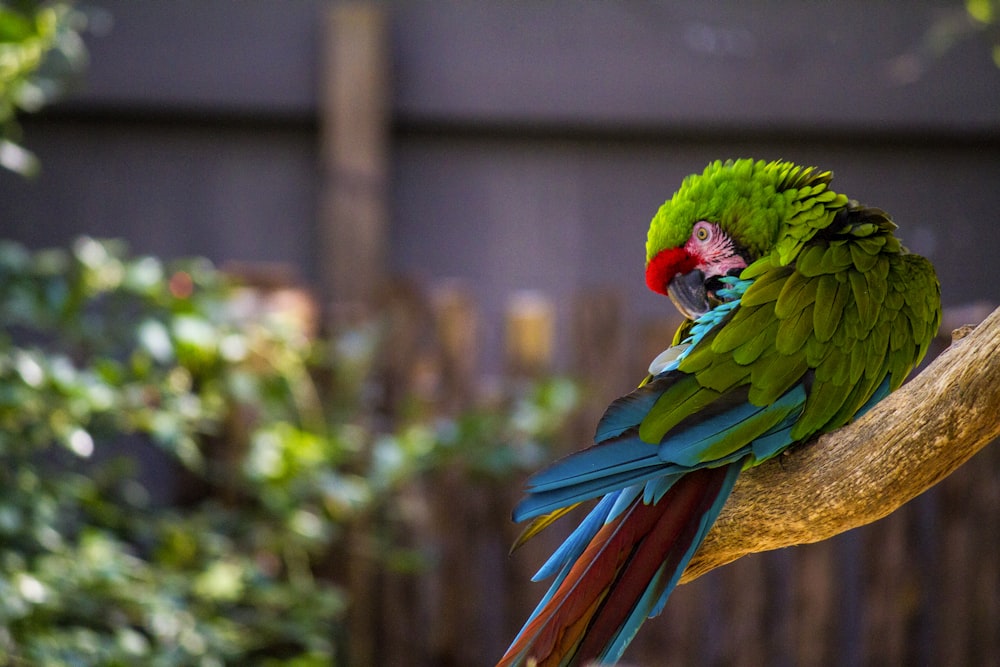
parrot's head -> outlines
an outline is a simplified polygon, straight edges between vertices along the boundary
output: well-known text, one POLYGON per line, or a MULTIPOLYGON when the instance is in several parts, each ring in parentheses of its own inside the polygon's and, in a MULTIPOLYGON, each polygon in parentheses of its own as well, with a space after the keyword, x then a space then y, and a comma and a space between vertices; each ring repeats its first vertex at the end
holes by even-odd
POLYGON ((669 296, 685 317, 695 320, 719 301, 715 293, 724 286, 721 278, 739 275, 747 266, 782 244, 800 244, 802 239, 792 239, 787 235, 789 217, 801 212, 800 203, 824 192, 839 202, 842 197, 826 189, 833 174, 796 166, 788 162, 770 162, 743 159, 713 162, 700 174, 688 176, 674 195, 661 206, 651 223, 646 244, 646 283, 653 291, 669 296))

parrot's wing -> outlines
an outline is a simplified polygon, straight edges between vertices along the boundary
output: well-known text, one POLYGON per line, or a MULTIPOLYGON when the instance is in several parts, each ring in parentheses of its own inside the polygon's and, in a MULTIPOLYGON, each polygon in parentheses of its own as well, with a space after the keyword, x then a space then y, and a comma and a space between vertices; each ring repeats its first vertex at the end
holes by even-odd
POLYGON ((880 210, 856 207, 846 210, 837 232, 813 239, 792 264, 780 265, 775 252, 750 266, 731 287, 736 298, 715 308, 692 326, 681 353, 659 374, 611 405, 598 425, 594 445, 555 463, 527 480, 528 497, 514 510, 515 520, 528 519, 638 484, 645 484, 646 503, 667 490, 670 478, 696 468, 717 466, 746 457, 748 466, 765 460, 791 444, 844 425, 896 388, 923 355, 939 323, 939 287, 929 262, 919 256, 899 253, 898 241, 889 234, 894 225, 880 210))
MULTIPOLYGON (((807 394, 803 410, 790 433, 795 442, 846 424, 902 383, 927 350, 940 322, 939 287, 931 264, 922 257, 905 253, 890 232, 894 225, 881 210, 853 207, 838 214, 837 229, 816 237, 790 265, 778 265, 776 254, 765 257, 749 267, 742 276, 753 281, 730 320, 710 333, 680 362, 680 370, 694 374, 704 386, 724 392, 741 385, 749 386, 748 401, 756 405, 769 405, 801 383, 807 394)), ((654 439, 656 431, 644 434, 654 439)))

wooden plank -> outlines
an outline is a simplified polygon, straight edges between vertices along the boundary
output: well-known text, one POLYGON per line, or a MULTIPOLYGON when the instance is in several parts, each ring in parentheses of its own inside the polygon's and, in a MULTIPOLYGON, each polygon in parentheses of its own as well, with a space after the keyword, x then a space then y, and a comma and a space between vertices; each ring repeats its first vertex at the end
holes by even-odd
POLYGON ((555 331, 555 309, 551 300, 539 291, 525 290, 512 294, 508 299, 506 311, 505 342, 506 363, 509 374, 513 377, 539 377, 550 370, 554 351, 555 331))
POLYGON ((457 281, 445 281, 435 286, 431 295, 431 306, 433 310, 435 334, 438 346, 439 379, 438 396, 438 411, 447 414, 455 414, 474 405, 477 386, 477 363, 479 355, 479 316, 477 307, 469 290, 457 281))
POLYGON ((387 235, 386 183, 389 153, 389 61, 385 11, 373 4, 333 5, 326 16, 326 35, 323 52, 324 74, 321 80, 321 190, 319 234, 322 258, 320 265, 323 292, 338 313, 356 313, 370 308, 384 277, 387 235))
POLYGON ((314 116, 318 105, 315 81, 319 67, 316 52, 322 24, 316 17, 326 3, 321 0, 257 0, 245 4, 216 0, 174 0, 137 3, 132 0, 103 0, 85 8, 92 21, 84 38, 91 56, 85 83, 72 102, 73 108, 145 111, 157 114, 211 110, 242 115, 278 114, 285 116, 314 116))
MULTIPOLYGON (((931 129, 940 132, 996 132, 1000 126, 1000 70, 992 63, 990 30, 978 30, 954 0, 923 0, 902 4, 847 0, 836 3, 770 2, 589 3, 583 8, 568 0, 539 3, 445 3, 424 1, 392 4, 391 26, 395 56, 402 65, 393 109, 401 123, 567 128, 654 129, 675 128, 713 131, 748 127, 773 131, 838 129, 862 132, 931 129)), ((87 84, 73 104, 91 109, 122 107, 149 111, 213 109, 245 115, 274 113, 312 117, 322 105, 312 85, 325 65, 314 57, 319 31, 315 15, 327 4, 319 0, 261 0, 237 5, 225 0, 178 0, 137 3, 126 0, 101 1, 106 28, 86 37, 93 56, 87 84)))
POLYGON ((910 507, 904 507, 878 523, 879 530, 866 531, 867 545, 865 562, 868 568, 863 607, 865 636, 861 638, 865 643, 867 656, 876 664, 905 664, 906 638, 905 625, 912 608, 906 595, 910 592, 907 579, 910 568, 906 561, 906 524, 910 507))
POLYGON ((572 336, 575 342, 574 374, 596 392, 594 399, 598 404, 594 406, 601 410, 620 394, 631 389, 640 379, 640 375, 627 375, 627 363, 625 357, 625 331, 626 311, 624 299, 620 291, 608 289, 589 289, 579 292, 574 301, 573 324, 572 336))
POLYGON ((837 606, 842 600, 838 586, 837 545, 835 541, 829 540, 821 543, 805 545, 795 549, 793 555, 796 568, 787 575, 793 578, 794 604, 793 614, 795 631, 792 638, 793 646, 794 664, 805 665, 834 664, 838 655, 834 645, 837 634, 837 606))
POLYGON ((557 0, 543 3, 399 3, 393 16, 399 60, 406 63, 406 76, 399 79, 397 110, 403 121, 444 124, 587 129, 611 125, 618 130, 679 128, 709 133, 726 128, 753 128, 772 131, 835 129, 866 132, 929 128, 944 131, 996 131, 1000 125, 1000 72, 991 61, 992 38, 971 24, 960 3, 937 0, 897 4, 848 0, 836 3, 698 3, 579 3, 557 0))
POLYGON ((996 553, 1000 543, 1000 532, 997 528, 997 518, 1000 508, 1000 450, 995 444, 978 453, 973 461, 943 481, 939 488, 942 498, 939 572, 941 594, 937 607, 929 610, 935 620, 937 664, 994 664, 1000 648, 1000 604, 997 599, 1000 572, 997 567, 996 553))

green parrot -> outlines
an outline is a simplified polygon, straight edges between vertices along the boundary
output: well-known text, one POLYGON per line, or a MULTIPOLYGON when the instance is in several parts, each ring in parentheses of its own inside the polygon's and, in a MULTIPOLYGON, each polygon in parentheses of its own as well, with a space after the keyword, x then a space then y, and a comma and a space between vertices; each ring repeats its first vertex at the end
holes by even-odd
POLYGON ((646 285, 669 297, 686 318, 670 347, 653 362, 641 386, 611 404, 598 425, 594 444, 535 474, 527 483, 527 495, 513 512, 515 521, 532 519, 519 544, 583 501, 601 499, 535 576, 555 580, 498 665, 578 665, 617 662, 645 619, 658 614, 728 497, 739 473, 797 444, 847 424, 898 387, 923 357, 940 324, 940 288, 930 261, 906 251, 894 234, 896 226, 883 210, 865 207, 830 189, 832 173, 781 161, 736 160, 712 162, 700 175, 689 176, 652 219, 646 244, 646 285))

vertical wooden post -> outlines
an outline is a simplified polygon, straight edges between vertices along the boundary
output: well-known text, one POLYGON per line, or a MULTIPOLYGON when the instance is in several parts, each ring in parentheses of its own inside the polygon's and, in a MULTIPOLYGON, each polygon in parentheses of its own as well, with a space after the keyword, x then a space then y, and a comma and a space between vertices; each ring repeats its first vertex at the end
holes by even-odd
POLYGON ((584 391, 578 419, 574 420, 571 447, 575 449, 591 441, 595 428, 608 404, 634 386, 641 377, 637 374, 626 374, 628 364, 625 360, 624 304, 621 295, 611 290, 590 290, 578 294, 574 302, 573 327, 574 356, 573 361, 573 375, 582 384, 584 391))
POLYGON ((323 290, 333 318, 367 312, 384 277, 387 235, 387 205, 386 201, 390 119, 389 66, 386 13, 383 9, 372 4, 334 4, 326 15, 320 93, 320 151, 322 172, 319 231, 323 290))
POLYGON ((478 315, 475 302, 467 289, 457 282, 448 282, 437 285, 432 293, 432 305, 434 312, 436 337, 439 347, 440 379, 441 383, 439 404, 439 410, 448 414, 456 414, 473 404, 476 390, 476 375, 479 350, 478 339, 478 315))
POLYGON ((555 311, 551 300, 540 292, 525 290, 511 295, 508 300, 506 310, 505 343, 505 353, 508 372, 514 377, 536 377, 549 370, 552 361, 553 353, 555 322, 555 311))
MULTIPOLYGON (((337 4, 325 9, 319 92, 320 118, 320 165, 321 173, 318 234, 322 288, 328 325, 333 331, 369 315, 385 273, 387 233, 387 186, 389 131, 389 67, 386 12, 380 7, 366 3, 337 4)), ((347 642, 348 664, 377 664, 378 578, 370 529, 362 523, 348 536, 348 588, 351 604, 349 615, 350 632, 347 642)))

